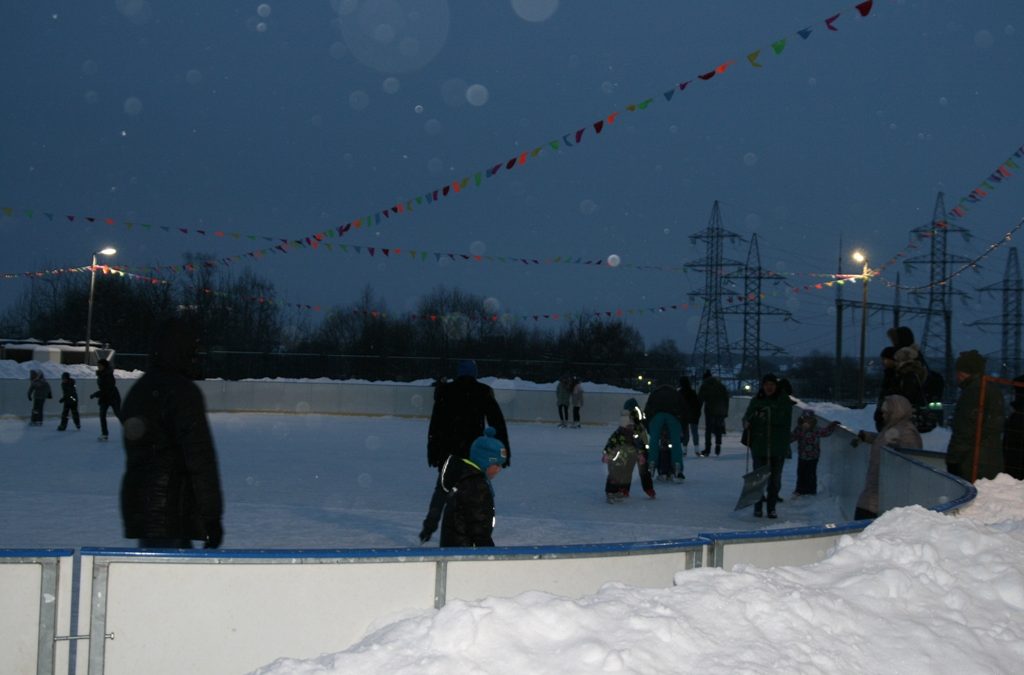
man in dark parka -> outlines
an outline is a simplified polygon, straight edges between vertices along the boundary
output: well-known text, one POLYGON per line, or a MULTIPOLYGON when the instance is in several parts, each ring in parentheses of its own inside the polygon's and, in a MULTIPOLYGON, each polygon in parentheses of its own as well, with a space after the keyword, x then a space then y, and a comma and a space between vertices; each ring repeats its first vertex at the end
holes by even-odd
POLYGON ((122 482, 120 498, 125 537, 137 539, 142 548, 191 548, 193 539, 202 541, 205 548, 219 548, 223 537, 222 519, 223 505, 217 458, 207 419, 204 399, 200 390, 191 378, 198 346, 196 334, 183 320, 171 319, 159 326, 151 351, 149 368, 129 391, 123 406, 126 469, 122 482))
POLYGON ((979 415, 983 413, 980 442, 978 449, 978 469, 977 478, 995 478, 1003 469, 1002 436, 1004 421, 1004 401, 1001 390, 995 386, 987 386, 984 412, 980 408, 981 379, 984 374, 986 360, 976 349, 960 353, 956 361, 955 368, 958 386, 961 391, 954 410, 946 461, 948 472, 969 481, 974 482, 975 442, 979 415))

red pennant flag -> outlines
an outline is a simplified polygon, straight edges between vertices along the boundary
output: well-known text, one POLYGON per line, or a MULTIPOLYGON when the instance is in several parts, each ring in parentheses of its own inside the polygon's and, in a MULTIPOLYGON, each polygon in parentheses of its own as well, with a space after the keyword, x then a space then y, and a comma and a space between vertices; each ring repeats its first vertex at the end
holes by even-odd
POLYGON ((709 80, 714 77, 717 71, 713 70, 698 76, 700 79, 705 80, 709 80))
POLYGON ((870 13, 873 4, 873 0, 866 0, 858 4, 855 7, 858 11, 861 17, 866 17, 870 13))
POLYGON ((593 124, 594 129, 597 134, 600 134, 603 129, 604 125, 604 121, 603 120, 599 120, 593 124))
POLYGON ((840 14, 837 13, 831 17, 825 20, 826 26, 829 30, 838 32, 838 29, 833 26, 834 22, 839 18, 840 14))
POLYGON ((585 128, 580 128, 582 129, 577 130, 575 134, 575 140, 577 144, 579 144, 581 140, 583 134, 585 130, 585 128))

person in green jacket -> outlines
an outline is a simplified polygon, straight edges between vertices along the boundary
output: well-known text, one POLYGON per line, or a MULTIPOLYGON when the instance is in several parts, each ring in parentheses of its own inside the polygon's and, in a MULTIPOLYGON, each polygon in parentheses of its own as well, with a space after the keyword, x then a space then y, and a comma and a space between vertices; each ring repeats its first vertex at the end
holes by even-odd
POLYGON ((791 433, 793 401, 790 397, 791 389, 787 380, 780 381, 774 374, 769 373, 762 378, 760 391, 750 402, 743 418, 744 428, 749 430, 749 440, 754 469, 767 465, 771 468, 766 493, 754 506, 754 515, 761 518, 764 514, 764 504, 767 500, 767 517, 773 519, 777 517, 776 511, 785 459, 791 458, 790 437, 791 433))
POLYGON ((975 448, 976 435, 980 406, 981 380, 985 370, 986 360, 978 351, 971 350, 961 353, 955 362, 956 377, 961 393, 954 410, 946 461, 948 472, 972 482, 977 478, 993 478, 1003 470, 1002 440, 1001 435, 1004 422, 1004 401, 1002 393, 998 387, 992 386, 986 387, 980 444, 975 448), (977 476, 973 476, 976 450, 978 454, 977 476))

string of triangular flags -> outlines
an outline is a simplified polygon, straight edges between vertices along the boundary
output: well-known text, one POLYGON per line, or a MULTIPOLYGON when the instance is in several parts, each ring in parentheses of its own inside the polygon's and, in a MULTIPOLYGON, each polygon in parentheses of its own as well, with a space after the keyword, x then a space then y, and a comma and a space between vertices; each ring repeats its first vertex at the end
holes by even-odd
MULTIPOLYGON (((637 112, 647 110, 651 104, 661 99, 668 103, 695 82, 708 81, 725 73, 736 60, 728 60, 713 68, 638 102, 627 104, 623 111, 615 111, 599 119, 505 160, 497 162, 445 185, 397 202, 387 207, 352 220, 342 225, 294 239, 226 231, 218 229, 155 226, 165 232, 176 231, 185 234, 278 242, 277 247, 306 245, 315 248, 326 239, 343 235, 362 226, 375 226, 396 216, 412 212, 418 207, 436 204, 471 187, 480 187, 499 173, 503 175, 535 158, 549 149, 555 152, 577 146, 586 138, 599 136, 606 128, 611 126, 623 112, 637 112)), ((78 219, 91 223, 121 224, 130 228, 154 229, 153 224, 120 221, 107 217, 65 215, 71 223, 78 219)), ((841 16, 849 11, 849 7, 823 20, 826 31, 838 32, 836 25, 841 16)), ((763 48, 747 53, 745 60, 754 68, 763 68, 762 57, 763 48)), ((852 6, 860 17, 868 17, 873 7, 873 0, 865 0, 852 6)), ((771 42, 770 49, 772 54, 780 57, 792 35, 771 42)), ((1 211, 10 218, 17 214, 32 218, 37 211, 33 209, 19 211, 5 206, 1 211)), ((805 41, 815 30, 816 26, 812 25, 796 31, 794 35, 805 41)), ((57 217, 54 212, 42 212, 43 216, 52 221, 57 217)), ((255 252, 243 255, 255 257, 255 252)))
MULTIPOLYGON (((881 265, 871 271, 878 276, 889 267, 908 255, 910 251, 919 248, 919 241, 932 239, 937 231, 949 227, 949 220, 956 220, 966 215, 967 211, 965 203, 976 204, 986 197, 995 189, 991 183, 1001 183, 1014 175, 1009 168, 1020 169, 1019 165, 1013 160, 1024 158, 1024 146, 1020 146, 984 181, 959 201, 957 206, 947 210, 947 220, 934 222, 929 230, 918 233, 917 238, 910 241, 881 265), (999 175, 998 180, 992 177, 999 175)), ((934 283, 944 283, 974 266, 993 251, 1011 240, 1012 236, 1020 227, 1020 222, 994 242, 979 256, 953 273, 945 279, 939 280, 934 283)), ((931 283, 921 286, 911 287, 897 284, 890 281, 885 281, 887 286, 904 290, 920 291, 935 285, 931 283)))
POLYGON ((1024 158, 1024 146, 1020 146, 1014 153, 1003 162, 984 180, 980 184, 964 197, 952 208, 948 212, 948 218, 955 220, 964 217, 968 211, 968 204, 976 204, 983 200, 1001 183, 1013 175, 1010 169, 1020 169, 1020 165, 1015 161, 1024 158))

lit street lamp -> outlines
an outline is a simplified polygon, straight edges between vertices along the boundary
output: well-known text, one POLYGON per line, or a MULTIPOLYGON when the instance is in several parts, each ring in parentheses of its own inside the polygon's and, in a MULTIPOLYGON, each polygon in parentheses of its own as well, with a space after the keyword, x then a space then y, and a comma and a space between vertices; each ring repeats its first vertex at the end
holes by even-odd
POLYGON ((866 334, 867 312, 868 282, 870 277, 870 272, 867 257, 862 251, 858 250, 853 253, 852 257, 854 261, 863 264, 862 279, 862 297, 861 310, 862 308, 860 339, 859 367, 858 388, 858 402, 860 407, 865 406, 865 354, 866 334))
POLYGON ((97 255, 111 256, 116 254, 116 249, 112 247, 107 247, 92 254, 91 275, 88 300, 87 321, 85 344, 85 365, 91 365, 90 351, 91 345, 91 330, 94 296, 95 282, 97 262, 97 255))

